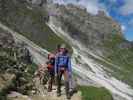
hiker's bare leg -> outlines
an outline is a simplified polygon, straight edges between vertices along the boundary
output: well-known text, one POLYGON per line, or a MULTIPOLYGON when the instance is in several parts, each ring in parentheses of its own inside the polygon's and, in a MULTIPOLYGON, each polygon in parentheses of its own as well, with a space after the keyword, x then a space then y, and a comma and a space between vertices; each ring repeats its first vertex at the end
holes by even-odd
POLYGON ((54 78, 54 76, 50 76, 50 78, 48 84, 48 92, 51 92, 52 90, 52 86, 54 78))
POLYGON ((49 71, 49 75, 48 88, 48 92, 51 92, 52 91, 52 87, 54 79, 54 72, 53 71, 49 71))

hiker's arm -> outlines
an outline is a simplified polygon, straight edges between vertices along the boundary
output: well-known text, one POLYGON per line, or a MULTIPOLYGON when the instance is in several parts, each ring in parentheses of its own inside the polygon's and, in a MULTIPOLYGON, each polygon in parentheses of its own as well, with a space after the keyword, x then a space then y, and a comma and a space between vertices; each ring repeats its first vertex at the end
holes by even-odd
POLYGON ((55 60, 55 67, 54 65, 55 76, 57 73, 57 67, 58 61, 57 63, 58 59, 57 61, 58 57, 56 55, 55 60))
POLYGON ((69 58, 68 63, 68 69, 71 75, 72 71, 71 60, 70 56, 69 58))

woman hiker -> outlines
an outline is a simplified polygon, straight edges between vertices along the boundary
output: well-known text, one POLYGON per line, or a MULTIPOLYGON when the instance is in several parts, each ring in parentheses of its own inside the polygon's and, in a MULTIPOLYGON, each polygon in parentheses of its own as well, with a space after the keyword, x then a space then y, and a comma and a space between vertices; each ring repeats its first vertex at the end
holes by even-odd
POLYGON ((55 55, 51 53, 49 54, 48 55, 48 60, 46 64, 47 64, 48 73, 49 73, 48 87, 48 92, 51 92, 52 91, 52 87, 54 80, 54 73, 55 59, 55 55))

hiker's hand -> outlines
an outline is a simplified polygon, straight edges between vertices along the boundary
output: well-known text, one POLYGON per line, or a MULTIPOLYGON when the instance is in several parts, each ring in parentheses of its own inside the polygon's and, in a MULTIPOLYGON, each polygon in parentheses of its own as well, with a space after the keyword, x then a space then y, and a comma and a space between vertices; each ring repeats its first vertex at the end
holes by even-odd
POLYGON ((68 74, 70 78, 72 74, 72 73, 70 71, 68 74))

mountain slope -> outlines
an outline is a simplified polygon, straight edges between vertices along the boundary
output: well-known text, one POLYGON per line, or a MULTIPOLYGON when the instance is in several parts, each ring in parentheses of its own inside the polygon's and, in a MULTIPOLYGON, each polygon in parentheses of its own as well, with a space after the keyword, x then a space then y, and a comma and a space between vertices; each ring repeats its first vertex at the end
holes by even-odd
MULTIPOLYGON (((63 5, 46 4, 42 7, 36 5, 32 5, 24 0, 1 0, 0 6, 2 9, 0 12, 0 21, 7 26, 12 29, 23 35, 37 44, 49 51, 55 50, 57 44, 63 43, 67 43, 69 48, 73 48, 73 53, 72 57, 73 63, 73 68, 78 77, 78 82, 81 84, 104 86, 111 91, 116 100, 121 100, 125 98, 128 100, 132 100, 133 96, 133 89, 129 86, 133 86, 133 81, 131 77, 133 68, 132 67, 133 51, 132 53, 133 48, 132 43, 125 40, 120 29, 120 25, 111 18, 106 16, 102 11, 97 15, 92 15, 87 13, 85 9, 82 9, 76 6, 72 5, 63 6, 63 5)), ((40 48, 34 51, 32 47, 29 48, 36 58, 38 58, 38 63, 43 62, 42 57, 43 53, 45 55, 43 50, 40 48), (39 51, 39 56, 38 54, 39 51)), ((39 48, 36 45, 35 48, 39 48)), ((23 38, 25 42, 25 39, 23 38)))
MULTIPOLYGON (((62 87, 63 95, 59 98, 56 97, 56 93, 54 89, 53 92, 49 93, 47 93, 46 87, 44 85, 40 84, 40 80, 39 77, 35 77, 34 79, 33 77, 33 83, 36 85, 32 87, 35 88, 36 88, 38 92, 36 92, 38 93, 33 95, 27 96, 29 95, 23 95, 14 91, 9 90, 11 91, 11 93, 7 95, 7 98, 11 100, 20 100, 22 99, 27 100, 31 99, 33 100, 40 99, 38 100, 43 100, 44 98, 50 100, 64 100, 65 98, 64 91, 64 87, 62 87)), ((35 44, 31 41, 24 37, 18 33, 12 30, 6 26, 5 26, 1 24, 0 23, 0 27, 4 30, 12 34, 16 42, 23 43, 24 43, 26 48, 28 48, 32 56, 33 61, 38 65, 43 64, 46 60, 47 54, 48 52, 35 44)), ((88 88, 88 90, 84 90, 81 86, 82 89, 80 90, 83 91, 82 96, 86 98, 91 98, 89 99, 94 98, 92 99, 99 97, 106 100, 107 97, 109 99, 107 100, 112 100, 112 96, 110 94, 106 89, 103 88, 85 87, 88 88), (95 92, 98 94, 96 96, 95 94, 88 97, 88 94, 86 97, 86 93, 92 90, 89 89, 90 88, 95 92), (102 91, 104 92, 101 92, 102 91)), ((76 93, 72 96, 72 100, 79 100, 77 99, 81 100, 81 93, 79 92, 77 93, 76 93)))
POLYGON ((55 35, 52 34, 54 34, 45 23, 48 19, 48 14, 46 10, 44 10, 37 6, 33 6, 29 3, 26 2, 26 0, 0 0, 0 19, 1 22, 9 27, 14 30, 25 36, 29 39, 35 42, 36 42, 36 44, 40 45, 45 48, 47 48, 47 50, 51 51, 55 50, 57 45, 61 42, 65 42, 63 40, 55 35), (49 45, 46 45, 47 44, 49 45))
MULTIPOLYGON (((49 25, 51 28, 51 29, 55 30, 56 33, 61 33, 57 35, 61 36, 63 39, 65 36, 65 40, 67 36, 67 41, 69 41, 73 48, 73 68, 76 73, 85 81, 86 81, 86 84, 98 84, 105 87, 110 90, 113 94, 114 98, 117 100, 121 100, 125 98, 128 100, 132 100, 133 91, 130 86, 129 86, 122 82, 118 80, 110 74, 113 73, 112 70, 110 70, 109 66, 116 67, 116 68, 119 67, 105 60, 101 57, 97 55, 87 48, 80 44, 80 42, 76 41, 71 38, 63 31, 62 30, 51 23, 49 23, 49 25), (104 67, 109 71, 111 71, 111 73, 107 72, 106 71, 104 67), (101 62, 103 63, 99 63, 99 61, 101 62), (118 86, 119 84, 119 88, 118 86)), ((83 82, 82 80, 81 83, 83 82)))
POLYGON ((78 7, 71 4, 66 6, 61 5, 61 6, 56 5, 52 5, 49 11, 57 13, 56 14, 56 16, 52 16, 50 17, 50 21, 58 28, 60 28, 68 34, 65 35, 67 35, 71 38, 77 41, 82 45, 86 47, 86 48, 90 50, 97 55, 100 56, 107 61, 116 65, 120 67, 121 71, 119 71, 119 68, 115 68, 113 69, 110 65, 111 70, 115 70, 114 74, 112 75, 118 76, 119 79, 133 86, 132 78, 130 76, 132 75, 133 65, 132 61, 133 59, 133 44, 125 39, 121 31, 120 25, 111 18, 107 16, 102 12, 98 12, 100 13, 97 15, 92 15, 87 13, 85 9, 82 9, 78 7))
MULTIPOLYGON (((120 26, 114 21, 109 17, 108 17, 104 14, 99 13, 99 14, 95 16, 93 15, 89 15, 85 10, 73 5, 62 6, 55 5, 51 5, 50 12, 55 12, 57 16, 51 16, 50 19, 48 26, 49 25, 57 35, 63 38, 67 41, 69 41, 69 45, 70 43, 73 48, 75 53, 74 59, 79 59, 78 64, 82 64, 81 65, 81 70, 80 67, 75 68, 73 69, 77 70, 83 74, 85 72, 87 73, 85 70, 86 68, 89 74, 89 71, 90 71, 94 74, 95 78, 92 78, 92 76, 88 74, 89 75, 85 75, 95 81, 97 80, 97 83, 103 84, 104 86, 113 92, 122 96, 123 95, 129 99, 133 99, 132 94, 132 89, 128 89, 132 87, 130 87, 125 84, 121 83, 124 82, 132 86, 133 86, 132 82, 132 78, 129 76, 132 76, 132 63, 133 53, 132 49, 133 49, 132 45, 133 44, 124 39, 124 38, 121 32, 120 26), (112 89, 107 86, 105 86, 111 84, 112 89), (104 85, 106 84, 104 82, 100 82, 101 80, 106 82, 108 84, 104 85), (86 22, 89 22, 89 25, 86 25, 86 22), (120 81, 116 80, 115 78, 119 79, 120 81), (120 87, 117 87, 118 83, 120 87), (128 96, 131 96, 131 98, 128 98, 128 96), (85 67, 84 63, 86 63, 85 67), (86 18, 86 20, 83 19, 86 18), (96 78, 97 76, 98 80, 96 78), (113 90, 116 89, 116 91, 113 90), (125 94, 120 94, 123 93, 125 94)), ((77 65, 76 62, 75 66, 77 65)))

